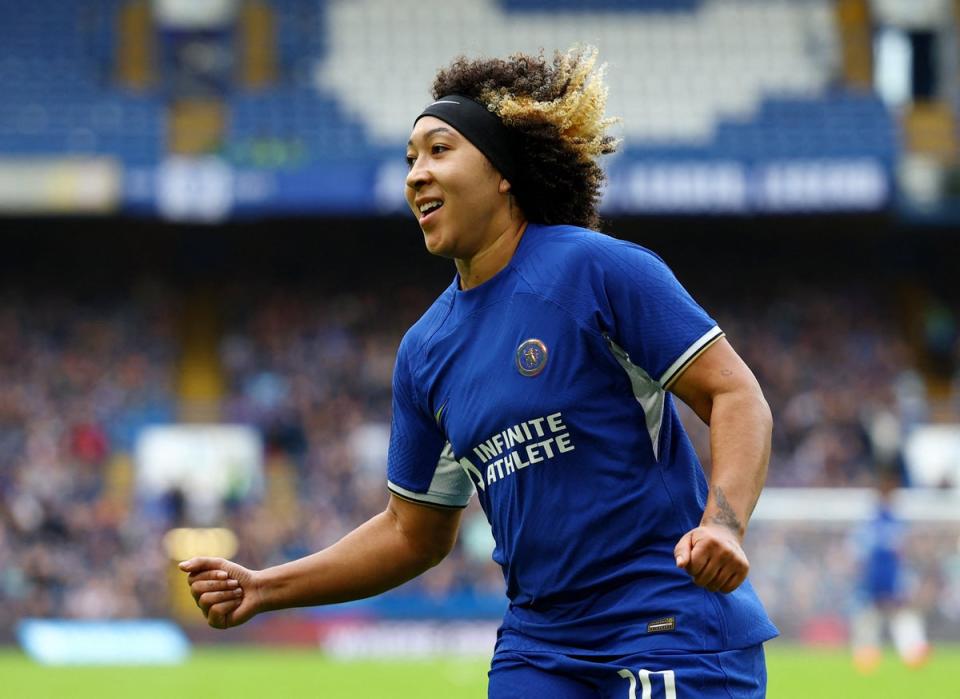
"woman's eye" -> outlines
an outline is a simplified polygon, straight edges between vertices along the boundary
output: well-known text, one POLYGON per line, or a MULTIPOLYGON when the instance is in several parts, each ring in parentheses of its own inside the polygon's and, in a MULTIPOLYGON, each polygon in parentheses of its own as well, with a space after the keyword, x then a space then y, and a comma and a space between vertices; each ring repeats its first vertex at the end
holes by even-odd
MULTIPOLYGON (((449 148, 442 144, 433 144, 430 149, 431 154, 436 155, 449 150, 449 148)), ((408 168, 412 168, 415 163, 417 159, 417 156, 408 154, 406 157, 406 161, 408 168)))

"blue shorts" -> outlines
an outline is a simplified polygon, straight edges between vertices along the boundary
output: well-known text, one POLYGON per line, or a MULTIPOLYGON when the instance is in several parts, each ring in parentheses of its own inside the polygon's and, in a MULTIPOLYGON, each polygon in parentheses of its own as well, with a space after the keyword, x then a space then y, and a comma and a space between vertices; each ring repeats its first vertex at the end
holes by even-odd
POLYGON ((766 667, 762 644, 750 648, 711 653, 687 653, 675 651, 653 651, 642 654, 612 657, 571 656, 547 652, 504 652, 495 654, 489 674, 488 699, 529 699, 542 697, 554 699, 762 699, 766 693, 766 667))

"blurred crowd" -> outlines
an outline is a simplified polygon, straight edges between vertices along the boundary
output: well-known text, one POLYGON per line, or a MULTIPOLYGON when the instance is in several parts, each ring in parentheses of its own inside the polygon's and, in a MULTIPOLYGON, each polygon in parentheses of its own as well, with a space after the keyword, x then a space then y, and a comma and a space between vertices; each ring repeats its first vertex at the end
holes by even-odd
MULTIPOLYGON (((751 571, 752 583, 784 637, 812 643, 843 643, 848 635, 847 620, 866 601, 858 584, 863 575, 862 556, 854 536, 858 527, 848 522, 783 522, 766 520, 752 522, 746 548, 751 560, 760 562, 751 571)), ((902 602, 923 614, 933 636, 955 638, 960 625, 960 547, 943 543, 957 541, 960 536, 960 522, 909 522, 902 548, 902 602)))
MULTIPOLYGON (((393 366, 401 335, 433 300, 420 287, 394 288, 385 293, 370 292, 328 296, 308 288, 258 289, 245 285, 226 293, 228 310, 221 354, 228 387, 223 419, 257 425, 266 442, 267 491, 251 513, 242 505, 231 514, 231 525, 238 531, 241 549, 237 556, 255 568, 306 554, 336 541, 358 524, 382 510, 386 502, 385 469, 389 435, 393 366)), ((492 539, 484 516, 474 500, 466 514, 459 546, 443 564, 407 585, 406 592, 444 595, 452 591, 502 596, 504 582, 499 567, 491 561, 492 539)))
MULTIPOLYGON (((872 486, 878 464, 903 471, 899 452, 905 432, 926 418, 927 408, 924 384, 894 313, 897 300, 877 287, 847 283, 841 289, 799 283, 770 297, 746 299, 719 305, 716 318, 730 340, 757 376, 775 418, 768 486, 818 487, 872 486)), ((703 434, 704 430, 693 424, 689 431, 703 434)), ((701 458, 708 463, 708 450, 702 448, 701 458)))
POLYGON ((157 545, 158 535, 138 516, 130 451, 138 430, 147 423, 172 421, 175 416, 174 366, 177 336, 169 291, 145 285, 127 298, 78 300, 72 292, 44 293, 0 290, 0 640, 7 639, 19 617, 75 617, 80 618, 154 616, 166 613, 165 593, 155 572, 165 563, 157 545))
MULTIPOLYGON (((168 615, 168 560, 159 542, 166 528, 182 524, 182 508, 152 507, 137 495, 132 451, 138 430, 145 424, 175 422, 177 414, 178 295, 166 287, 143 285, 121 299, 78 301, 73 294, 0 292, 0 640, 9 639, 18 619, 27 616, 90 618, 168 615)), ((275 286, 248 281, 222 290, 219 360, 225 381, 220 420, 256 426, 265 440, 265 488, 256 498, 229 504, 224 523, 237 533, 240 547, 234 558, 253 569, 278 563, 325 547, 383 508, 393 362, 401 335, 433 299, 419 286, 329 294, 307 284, 275 286)), ((844 486, 872 484, 878 460, 896 460, 899 434, 925 415, 923 385, 887 304, 872 287, 833 290, 792 285, 757 300, 701 298, 761 381, 776 418, 769 484, 780 486, 844 486)), ((405 588, 405 593, 439 599, 452 594, 502 598, 503 578, 490 557, 493 539, 475 500, 467 510, 459 544, 448 560, 405 588)), ((783 545, 784 538, 808 535, 765 530, 755 542, 792 584, 778 585, 776 576, 760 583, 776 610, 805 598, 797 588, 806 565, 783 545)), ((705 429, 691 423, 693 439, 708 461, 705 429)), ((835 580, 844 580, 843 555, 827 552, 826 562, 837 561, 835 580)))

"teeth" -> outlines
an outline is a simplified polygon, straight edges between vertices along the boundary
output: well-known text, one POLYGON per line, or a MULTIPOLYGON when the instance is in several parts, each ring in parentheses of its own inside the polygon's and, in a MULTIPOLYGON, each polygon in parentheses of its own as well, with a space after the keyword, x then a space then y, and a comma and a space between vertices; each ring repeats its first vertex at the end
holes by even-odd
POLYGON ((419 207, 420 213, 425 213, 441 206, 443 201, 435 200, 436 201, 431 201, 424 204, 419 207))

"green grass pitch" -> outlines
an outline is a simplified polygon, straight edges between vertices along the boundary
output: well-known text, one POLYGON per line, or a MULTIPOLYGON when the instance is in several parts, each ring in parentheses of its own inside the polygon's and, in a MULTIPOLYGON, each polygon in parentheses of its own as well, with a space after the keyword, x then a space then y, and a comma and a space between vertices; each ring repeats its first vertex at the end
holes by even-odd
MULTIPOLYGON (((0 649, 0 695, 5 699, 83 699, 199 697, 206 699, 242 699, 246 697, 316 697, 324 699, 407 699, 461 699, 485 697, 487 660, 367 661, 338 662, 311 651, 273 649, 198 648, 188 663, 175 667, 40 667, 14 649, 0 649)), ((775 642, 767 647, 770 699, 893 699, 960 699, 960 645, 937 646, 929 663, 918 671, 905 668, 890 654, 874 674, 864 677, 855 673, 844 651, 812 650, 775 642)), ((682 686, 678 688, 678 699, 701 699, 682 696, 682 686)))

